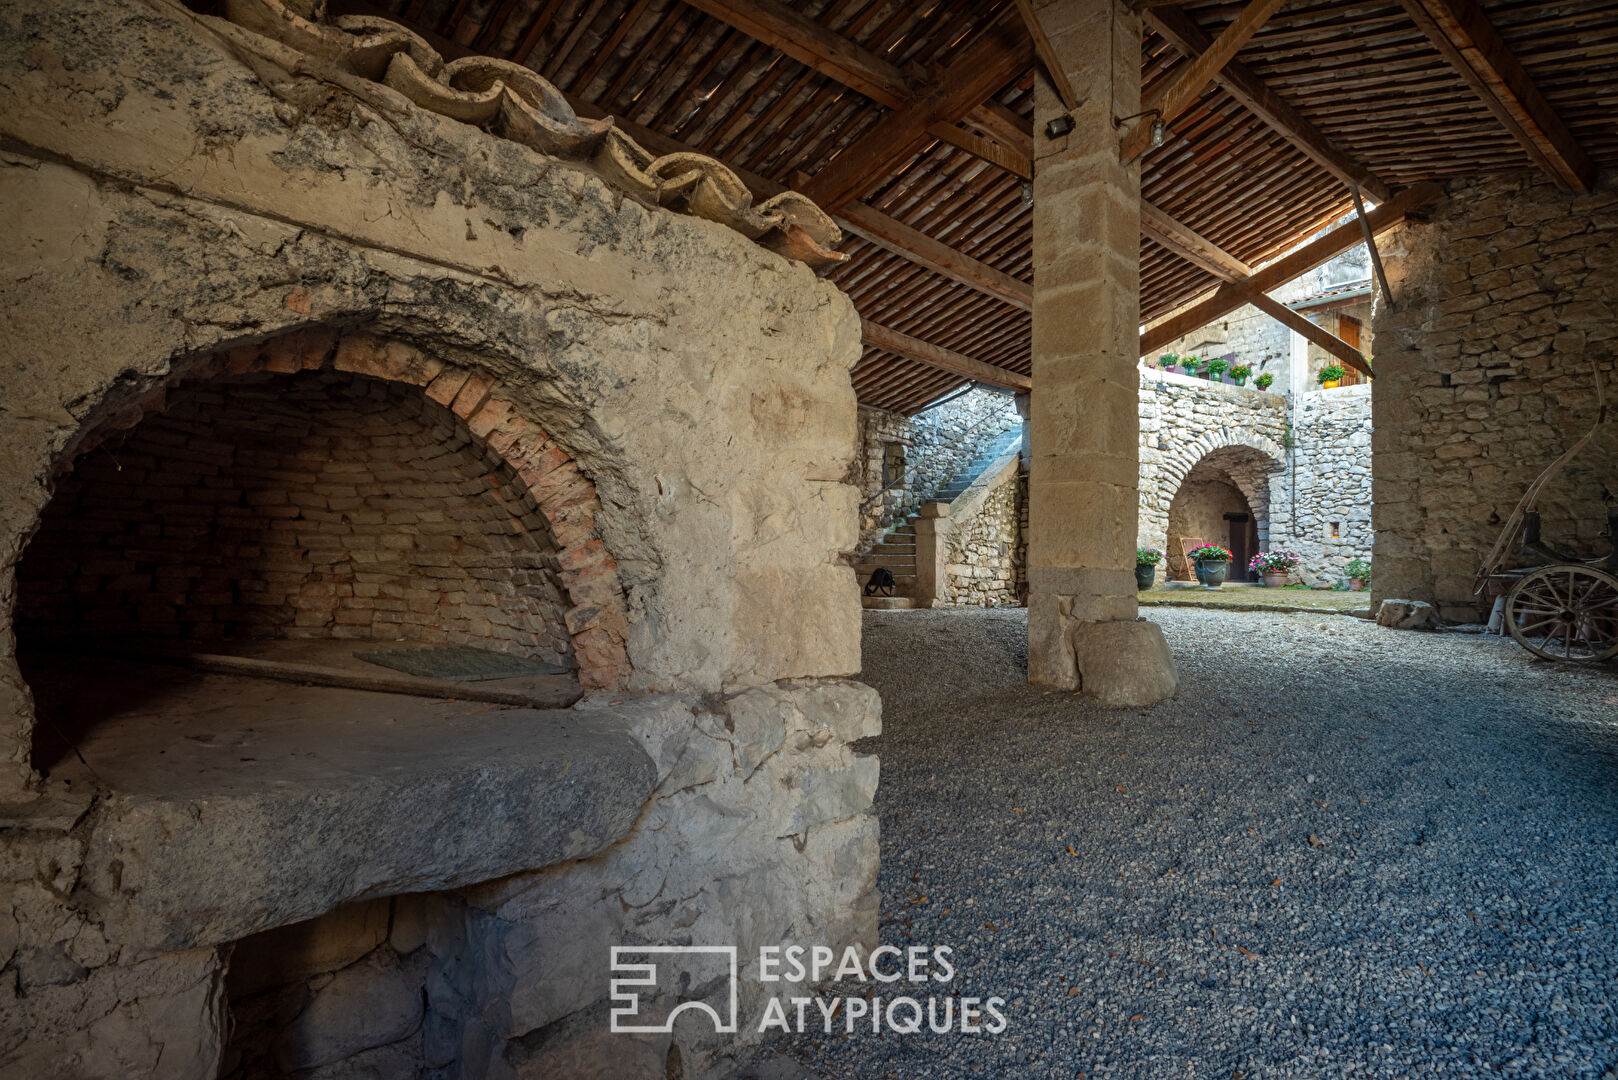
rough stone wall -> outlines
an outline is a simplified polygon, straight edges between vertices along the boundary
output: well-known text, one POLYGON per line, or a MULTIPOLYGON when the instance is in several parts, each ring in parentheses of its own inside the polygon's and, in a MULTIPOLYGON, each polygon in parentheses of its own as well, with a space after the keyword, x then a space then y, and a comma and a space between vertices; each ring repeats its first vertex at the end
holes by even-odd
MULTIPOLYGON (((812 273, 721 226, 643 206, 585 172, 410 104, 376 83, 356 92, 244 56, 178 4, 125 0, 0 5, 0 196, 8 261, 0 323, 8 374, 8 422, 0 430, 0 595, 14 595, 13 569, 64 469, 86 438, 204 366, 293 372, 363 341, 355 371, 433 389, 453 371, 452 412, 529 483, 564 548, 581 558, 569 591, 609 580, 632 670, 626 697, 588 699, 576 722, 642 746, 657 787, 620 840, 551 869, 506 867, 468 903, 481 912, 475 977, 489 1036, 469 1039, 510 1075, 591 1075, 580 1065, 607 1063, 604 1076, 662 1076, 669 1040, 607 1039, 601 1017, 607 945, 620 942, 871 943, 875 933, 876 763, 847 745, 877 730, 874 693, 834 679, 859 668, 857 587, 843 555, 855 546, 856 489, 847 482, 856 411, 847 371, 859 354, 859 321, 847 299, 812 273), (644 707, 635 691, 678 694, 644 707)), ((189 869, 198 876, 274 872, 276 879, 334 890, 370 863, 325 822, 276 848, 276 814, 318 814, 328 795, 249 805, 200 796, 38 791, 26 765, 32 707, 5 634, 1 664, 5 864, 0 882, 0 1072, 42 1077, 215 1077, 223 1054, 229 941, 320 913, 298 889, 268 900, 242 889, 229 938, 203 935, 218 913, 175 909, 156 943, 104 915, 140 902, 141 867, 120 852, 207 828, 241 846, 189 869)), ((715 1044, 680 1035, 690 1075, 712 1062, 715 1044)), ((468 888, 464 876, 433 886, 431 864, 411 868, 413 889, 468 888)), ((547 821, 512 822, 501 801, 484 824, 548 829, 547 821)), ((593 797, 578 771, 554 790, 593 797)), ((486 840, 486 827, 449 846, 463 850, 486 840)))
POLYGON ((1222 474, 1243 491, 1258 523, 1260 545, 1270 542, 1271 477, 1285 459, 1287 416, 1286 399, 1282 396, 1143 368, 1140 386, 1140 509, 1137 544, 1169 551, 1171 505, 1187 475, 1209 455, 1226 450, 1216 461, 1222 474))
POLYGON ((60 482, 18 569, 18 635, 24 644, 75 636, 127 635, 189 638, 286 637, 477 643, 565 664, 571 655, 554 543, 540 508, 513 469, 476 443, 465 422, 412 388, 333 372, 184 386, 171 393, 165 409, 83 456, 60 482))
MULTIPOLYGON (((1169 541, 1180 535, 1171 521, 1171 505, 1189 475, 1200 465, 1208 477, 1233 484, 1246 499, 1256 524, 1259 550, 1277 547, 1294 551, 1301 559, 1297 580, 1313 585, 1331 585, 1342 578, 1341 568, 1349 559, 1369 556, 1371 399, 1369 385, 1307 392, 1291 403, 1287 397, 1143 368, 1141 387, 1141 451, 1139 544, 1170 551, 1169 541), (1339 523, 1339 537, 1329 536, 1331 522, 1339 523)), ((1228 532, 1204 538, 1228 545, 1228 532)))
MULTIPOLYGON (((1611 402, 1615 380, 1614 341, 1618 328, 1618 192, 1609 176, 1588 196, 1567 195, 1532 174, 1453 182, 1429 225, 1406 225, 1388 254, 1390 284, 1398 303, 1377 311, 1378 368, 1375 393, 1373 598, 1400 597, 1434 602, 1446 618, 1474 620, 1485 612, 1472 593, 1472 579, 1505 519, 1540 471, 1590 429, 1597 411, 1591 364, 1601 371, 1611 402)), ((1588 558, 1604 553, 1605 492, 1612 493, 1618 469, 1618 430, 1610 424, 1545 491, 1540 501, 1545 540, 1588 558)))
POLYGON ((965 606, 1015 605, 1021 602, 1018 590, 1023 539, 1021 523, 1023 508, 1018 499, 1022 476, 1015 470, 985 495, 970 513, 950 519, 946 564, 938 599, 942 603, 965 606))
POLYGON ((1300 556, 1302 580, 1313 585, 1332 585, 1344 579, 1343 565, 1355 558, 1371 559, 1372 547, 1372 414, 1372 384, 1366 384, 1305 392, 1296 407, 1291 462, 1280 479, 1280 489, 1295 488, 1291 498, 1281 497, 1272 513, 1272 534, 1286 537, 1286 546, 1300 556))
POLYGON ((861 547, 912 513, 977 457, 983 446, 1022 423, 1010 396, 979 388, 924 414, 908 416, 863 406, 859 410, 859 438, 856 464, 862 504, 881 491, 884 445, 893 441, 905 446, 906 468, 904 480, 864 508, 860 516, 861 547))

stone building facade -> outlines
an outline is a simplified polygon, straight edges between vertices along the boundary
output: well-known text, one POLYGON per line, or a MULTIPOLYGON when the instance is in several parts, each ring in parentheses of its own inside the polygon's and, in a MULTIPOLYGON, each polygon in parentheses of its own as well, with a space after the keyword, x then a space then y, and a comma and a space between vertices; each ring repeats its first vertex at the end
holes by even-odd
MULTIPOLYGON (((1179 538, 1190 536, 1231 548, 1238 556, 1281 547, 1300 555, 1298 581, 1327 587, 1342 579, 1346 562, 1370 555, 1370 386, 1314 390, 1295 397, 1233 386, 1145 368, 1141 372, 1141 443, 1139 544, 1177 553, 1179 538)), ((1239 579, 1246 566, 1233 567, 1233 579, 1239 579)))
MULTIPOLYGON (((1376 540, 1374 594, 1434 602, 1444 617, 1472 621, 1485 615, 1487 602, 1473 596, 1473 576, 1523 493, 1545 467, 1591 429, 1597 415, 1596 376, 1606 381, 1610 416, 1615 390, 1614 338, 1618 338, 1618 191, 1607 177, 1591 195, 1565 195, 1541 177, 1524 174, 1453 182, 1429 224, 1407 225, 1385 252, 1395 302, 1376 314, 1379 360, 1374 399, 1374 520, 1376 540)), ((1545 491, 1539 503, 1546 541, 1587 558, 1606 553, 1606 540, 1597 535, 1618 492, 1618 428, 1609 423, 1545 491)))
MULTIPOLYGON (((738 1044, 684 1025, 672 1035, 607 1035, 609 947, 683 942, 875 944, 877 761, 851 745, 879 729, 879 701, 860 684, 858 593, 845 555, 855 546, 858 491, 848 480, 857 413, 847 371, 859 356, 860 322, 847 299, 810 270, 716 221, 643 203, 605 174, 419 106, 348 53, 348 31, 271 20, 254 30, 159 1, 67 0, 0 7, 0 107, 8 421, 1 430, 0 824, 0 1074, 35 1077, 668 1076, 702 1074, 738 1044), (204 675, 200 702, 143 664, 137 679, 112 680, 64 749, 59 709, 112 662, 97 642, 112 627, 123 649, 184 644, 220 654, 259 639, 346 656, 355 642, 474 642, 568 664, 583 699, 569 711, 511 708, 204 675)), ((724 1004, 714 973, 675 963, 642 1008, 666 1016, 680 994, 724 1004)), ((744 981, 739 1007, 756 1010, 764 989, 744 981)))
MULTIPOLYGON (((1144 360, 1152 365, 1165 353, 1223 358, 1252 367, 1254 379, 1263 374, 1273 375, 1272 391, 1301 393, 1320 388, 1316 376, 1324 367, 1338 362, 1332 355, 1250 304, 1244 306, 1173 342, 1144 360)), ((1331 333, 1356 346, 1368 357, 1374 356, 1371 271, 1368 250, 1360 245, 1273 291, 1271 296, 1331 333)), ((1357 384, 1362 376, 1351 372, 1349 381, 1357 384)))

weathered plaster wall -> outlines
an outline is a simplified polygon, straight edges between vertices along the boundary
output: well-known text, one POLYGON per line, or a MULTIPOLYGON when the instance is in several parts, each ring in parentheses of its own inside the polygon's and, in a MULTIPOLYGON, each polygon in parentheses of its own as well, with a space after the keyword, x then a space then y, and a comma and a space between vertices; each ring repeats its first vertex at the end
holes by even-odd
MULTIPOLYGON (((1504 521, 1537 474, 1590 428, 1597 411, 1591 364, 1599 369, 1612 394, 1618 313, 1618 191, 1607 177, 1591 196, 1566 195, 1535 175, 1454 182, 1428 225, 1406 225, 1387 254, 1395 304, 1377 312, 1378 377, 1374 384, 1374 598, 1400 597, 1435 602, 1446 618, 1473 620, 1484 614, 1472 593, 1472 579, 1504 521)), ((1546 490, 1540 502, 1546 540, 1588 557, 1605 552, 1598 536, 1618 468, 1618 430, 1610 425, 1546 490)))
POLYGON ((860 516, 861 547, 912 513, 977 457, 983 445, 1022 424, 1011 396, 980 388, 924 413, 908 416, 863 406, 859 410, 859 437, 856 461, 862 504, 882 491, 884 445, 896 442, 905 448, 906 468, 904 480, 865 507, 860 516))
MULTIPOLYGON (((375 83, 361 95, 246 58, 182 8, 159 0, 0 4, 0 198, 8 262, 0 324, 8 375, 7 423, 0 431, 0 596, 14 597, 13 570, 62 469, 94 428, 160 407, 163 388, 185 374, 327 366, 393 378, 433 392, 435 373, 457 373, 453 411, 486 446, 543 457, 507 463, 544 476, 586 570, 564 587, 612 580, 632 691, 673 691, 674 697, 587 702, 578 719, 626 762, 640 754, 652 794, 603 852, 586 845, 559 868, 512 874, 463 895, 481 923, 473 984, 486 1031, 469 1040, 512 1075, 581 1075, 592 1061, 612 1076, 662 1075, 668 1040, 600 1042, 606 945, 621 941, 846 942, 875 937, 875 761, 847 747, 878 727, 874 693, 834 679, 859 668, 857 588, 842 555, 855 545, 856 489, 844 481, 856 432, 848 368, 859 356, 859 323, 848 300, 809 271, 718 225, 642 206, 589 173, 415 107, 375 83)), ((159 903, 137 894, 141 868, 118 853, 205 826, 235 843, 226 870, 277 873, 343 900, 338 865, 366 865, 340 844, 276 848, 275 803, 98 792, 27 799, 31 704, 4 637, 4 866, 0 927, 0 1071, 40 1077, 214 1077, 221 1062, 228 940, 320 913, 296 888, 268 903, 244 889, 230 913, 177 907, 110 924, 103 915, 159 903), (131 927, 165 926, 156 942, 131 927)), ((416 889, 464 888, 469 878, 420 866, 407 877, 416 889)), ((554 790, 589 801, 589 779, 557 770, 554 790)), ((683 1043, 693 1074, 713 1059, 714 1043, 683 1043)), ((489 822, 521 831, 504 801, 486 804, 489 822)))

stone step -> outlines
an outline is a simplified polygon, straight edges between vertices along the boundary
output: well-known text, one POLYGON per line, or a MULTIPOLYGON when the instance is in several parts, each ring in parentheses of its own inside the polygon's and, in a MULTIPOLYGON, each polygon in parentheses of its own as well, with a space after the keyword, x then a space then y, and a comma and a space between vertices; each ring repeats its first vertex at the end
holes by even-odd
POLYGON ((914 559, 916 553, 916 545, 897 545, 877 544, 864 553, 866 557, 895 556, 914 559))
POLYGON ((916 601, 913 597, 901 596, 886 597, 882 596, 861 596, 862 608, 869 610, 909 610, 916 608, 916 601))
POLYGON ((915 563, 915 553, 899 554, 890 554, 873 551, 861 556, 857 565, 874 567, 878 566, 913 568, 915 563))

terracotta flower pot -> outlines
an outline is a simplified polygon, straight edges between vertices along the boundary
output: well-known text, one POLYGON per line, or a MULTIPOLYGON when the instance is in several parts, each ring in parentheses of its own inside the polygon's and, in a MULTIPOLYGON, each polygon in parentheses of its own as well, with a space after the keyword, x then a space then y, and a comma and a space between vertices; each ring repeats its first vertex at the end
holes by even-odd
POLYGON ((1365 580, 1358 578, 1348 578, 1350 590, 1356 592, 1363 591, 1365 584, 1365 580))
POLYGON ((1138 590, 1150 589, 1155 582, 1156 564, 1142 564, 1136 565, 1135 574, 1138 590))
POLYGON ((1269 588, 1280 588, 1286 585, 1288 576, 1285 571, 1277 572, 1267 571, 1262 574, 1264 585, 1269 588))
POLYGON ((1228 560, 1214 561, 1199 561, 1195 562, 1195 572, 1198 581, 1206 587, 1211 588, 1218 588, 1226 581, 1230 564, 1228 560))

